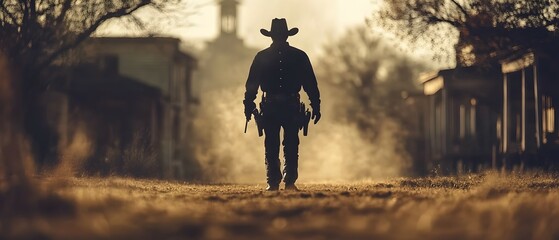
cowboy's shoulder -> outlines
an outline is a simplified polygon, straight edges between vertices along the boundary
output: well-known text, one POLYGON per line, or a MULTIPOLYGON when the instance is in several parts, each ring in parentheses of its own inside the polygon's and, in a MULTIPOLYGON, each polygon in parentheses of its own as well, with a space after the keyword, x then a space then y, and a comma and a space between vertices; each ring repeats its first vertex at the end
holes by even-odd
POLYGON ((272 52, 272 51, 271 47, 267 47, 269 48, 266 48, 260 51, 256 54, 256 58, 266 57, 266 56, 271 54, 272 52))
POLYGON ((259 62, 265 61, 264 60, 268 57, 264 56, 267 55, 263 52, 266 50, 262 50, 258 52, 257 52, 255 56, 254 57, 253 61, 254 63, 259 62))
POLYGON ((307 54, 302 50, 298 48, 291 46, 289 46, 289 51, 293 54, 294 54, 298 55, 302 57, 307 57, 307 54))

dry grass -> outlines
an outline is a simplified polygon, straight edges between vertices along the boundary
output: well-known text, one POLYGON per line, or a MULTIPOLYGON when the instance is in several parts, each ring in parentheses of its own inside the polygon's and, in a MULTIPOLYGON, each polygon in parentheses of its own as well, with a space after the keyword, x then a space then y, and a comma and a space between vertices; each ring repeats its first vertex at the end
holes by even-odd
POLYGON ((114 178, 75 178, 62 181, 51 178, 41 180, 44 188, 55 189, 54 195, 65 200, 67 204, 60 204, 61 200, 41 202, 36 214, 4 219, 0 238, 107 239, 288 239, 296 238, 313 239, 369 239, 376 238, 399 239, 479 239, 559 239, 559 181, 556 176, 547 174, 500 175, 494 173, 482 175, 412 179, 396 179, 383 181, 330 184, 310 183, 300 185, 302 192, 283 192, 271 193, 262 191, 264 184, 206 185, 114 178))

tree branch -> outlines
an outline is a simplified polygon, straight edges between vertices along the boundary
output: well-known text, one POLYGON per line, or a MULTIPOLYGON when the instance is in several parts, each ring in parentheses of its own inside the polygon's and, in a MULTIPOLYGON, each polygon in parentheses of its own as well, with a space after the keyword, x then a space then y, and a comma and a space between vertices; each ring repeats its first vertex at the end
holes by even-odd
POLYGON ((13 13, 8 10, 10 9, 6 9, 8 8, 3 4, 0 4, 0 7, 3 13, 7 15, 5 16, 8 16, 12 22, 11 24, 17 24, 17 19, 13 13))
POLYGON ((461 5, 455 0, 451 0, 451 1, 465 16, 467 19, 469 16, 469 14, 462 5, 461 5))
POLYGON ((151 3, 151 0, 143 0, 135 6, 129 9, 123 8, 117 10, 106 14, 100 17, 100 18, 93 22, 93 24, 77 35, 75 39, 67 44, 63 45, 48 56, 43 62, 39 63, 36 70, 37 72, 45 68, 55 60, 61 55, 73 48, 77 46, 93 34, 101 24, 110 19, 125 16, 131 14, 137 10, 151 3))
POLYGON ((435 16, 428 16, 427 19, 427 21, 435 23, 445 23, 449 24, 454 27, 458 28, 463 27, 463 24, 460 24, 459 22, 444 18, 435 16))
POLYGON ((542 26, 547 27, 549 27, 554 25, 558 25, 559 23, 559 18, 555 18, 555 19, 549 21, 542 26))
POLYGON ((56 18, 55 23, 56 26, 60 25, 65 18, 68 11, 71 8, 72 4, 72 0, 65 0, 62 6, 61 12, 59 16, 56 18))

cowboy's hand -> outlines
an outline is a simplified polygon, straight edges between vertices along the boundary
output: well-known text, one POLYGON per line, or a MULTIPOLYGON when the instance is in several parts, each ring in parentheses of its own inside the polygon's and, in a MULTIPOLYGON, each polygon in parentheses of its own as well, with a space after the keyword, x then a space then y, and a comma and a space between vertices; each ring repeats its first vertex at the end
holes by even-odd
POLYGON ((247 121, 251 120, 252 113, 253 113, 256 108, 256 104, 252 101, 245 100, 243 101, 244 107, 244 113, 247 120, 247 121))
POLYGON ((314 119, 314 124, 317 124, 319 121, 321 117, 320 108, 321 107, 313 107, 312 116, 311 118, 314 119))

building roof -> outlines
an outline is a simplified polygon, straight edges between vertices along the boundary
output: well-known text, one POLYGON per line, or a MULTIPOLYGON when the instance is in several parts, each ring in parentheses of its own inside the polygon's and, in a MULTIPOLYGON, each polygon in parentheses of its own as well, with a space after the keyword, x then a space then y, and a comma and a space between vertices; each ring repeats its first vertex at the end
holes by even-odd
POLYGON ((177 38, 171 37, 92 37, 87 41, 94 44, 128 44, 132 43, 143 44, 166 44, 170 45, 174 47, 177 54, 176 56, 192 62, 196 62, 196 58, 190 53, 180 48, 181 40, 177 38))
POLYGON ((238 4, 241 2, 238 0, 219 0, 219 4, 238 4))
POLYGON ((157 88, 144 84, 134 79, 113 73, 104 72, 91 65, 81 65, 70 70, 70 79, 66 90, 73 95, 86 96, 90 96, 98 98, 131 99, 145 97, 150 98, 155 98, 161 96, 161 91, 157 88))
POLYGON ((92 37, 87 41, 98 42, 133 42, 152 43, 156 42, 167 43, 171 43, 176 44, 180 43, 180 39, 172 37, 92 37))
POLYGON ((450 69, 446 69, 428 74, 423 74, 421 78, 425 95, 431 95, 436 93, 443 88, 456 91, 461 91, 465 92, 472 91, 477 91, 486 90, 481 88, 493 88, 501 82, 500 72, 498 67, 494 66, 488 67, 473 66, 471 67, 465 67, 450 69))

